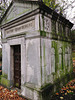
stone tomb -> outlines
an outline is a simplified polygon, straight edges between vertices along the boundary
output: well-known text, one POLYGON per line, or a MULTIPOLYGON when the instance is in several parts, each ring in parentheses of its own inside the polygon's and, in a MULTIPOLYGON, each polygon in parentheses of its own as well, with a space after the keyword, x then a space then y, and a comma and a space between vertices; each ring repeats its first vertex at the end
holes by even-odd
POLYGON ((72 44, 71 35, 70 31, 73 25, 73 24, 63 17, 57 14, 57 13, 46 6, 39 0, 28 0, 24 1, 20 0, 13 0, 6 12, 1 20, 2 43, 2 73, 1 84, 2 84, 10 88, 12 87, 16 87, 20 89, 21 95, 25 96, 27 98, 34 100, 46 100, 50 99, 49 95, 54 91, 58 90, 57 85, 55 85, 59 82, 57 81, 59 78, 60 82, 59 86, 67 81, 68 78, 64 76, 69 75, 70 78, 72 70, 72 52, 71 48, 72 44), (62 78, 63 76, 63 80, 62 78))

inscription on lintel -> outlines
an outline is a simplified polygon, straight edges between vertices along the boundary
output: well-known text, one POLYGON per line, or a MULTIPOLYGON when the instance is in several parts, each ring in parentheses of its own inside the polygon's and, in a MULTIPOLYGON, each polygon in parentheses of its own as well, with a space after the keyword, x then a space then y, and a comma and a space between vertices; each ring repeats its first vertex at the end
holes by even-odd
POLYGON ((35 21, 34 20, 29 22, 28 22, 24 24, 14 27, 5 31, 6 35, 14 34, 27 31, 31 29, 34 29, 35 27, 35 21))

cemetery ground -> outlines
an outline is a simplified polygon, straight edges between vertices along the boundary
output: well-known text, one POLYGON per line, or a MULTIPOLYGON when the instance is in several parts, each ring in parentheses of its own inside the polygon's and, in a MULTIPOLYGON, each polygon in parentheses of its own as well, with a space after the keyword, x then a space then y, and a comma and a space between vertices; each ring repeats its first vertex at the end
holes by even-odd
POLYGON ((75 100, 75 79, 74 79, 70 81, 57 92, 53 95, 52 94, 52 99, 50 100, 75 100))
MULTIPOLYGON (((53 94, 50 98, 50 100, 75 100, 75 79, 71 80, 57 92, 53 94)), ((24 98, 23 97, 18 95, 18 93, 16 89, 15 90, 11 89, 10 90, 1 85, 0 86, 0 100, 28 100, 24 98)), ((59 83, 58 84, 59 86, 59 83)))
MULTIPOLYGON (((51 94, 50 100, 75 100, 75 78, 73 79, 71 80, 64 86, 58 91, 52 95, 51 94)), ((17 90, 12 88, 10 89, 9 89, 5 87, 0 84, 0 100, 29 100, 25 98, 20 95, 18 95, 18 91, 17 90)), ((73 73, 74 75, 73 76, 75 77, 75 66, 73 69, 73 73)), ((0 77, 0 81, 1 81, 1 75, 0 77)), ((1 65, 0 64, 0 66, 1 66, 1 65)), ((0 82, 0 83, 1 83, 2 82, 0 82)), ((58 84, 59 86, 59 83, 58 84)))

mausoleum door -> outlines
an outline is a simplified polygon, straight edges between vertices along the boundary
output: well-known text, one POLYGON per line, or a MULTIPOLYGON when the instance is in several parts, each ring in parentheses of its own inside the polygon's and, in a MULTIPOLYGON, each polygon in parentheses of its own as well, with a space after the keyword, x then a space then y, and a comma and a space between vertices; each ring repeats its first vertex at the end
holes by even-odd
POLYGON ((20 88, 21 88, 21 49, 20 45, 15 45, 14 48, 14 86, 20 88))

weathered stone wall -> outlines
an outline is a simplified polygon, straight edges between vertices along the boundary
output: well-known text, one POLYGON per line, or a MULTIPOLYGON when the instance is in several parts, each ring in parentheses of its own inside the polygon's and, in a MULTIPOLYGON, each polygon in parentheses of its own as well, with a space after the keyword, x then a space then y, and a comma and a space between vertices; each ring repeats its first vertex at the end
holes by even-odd
POLYGON ((73 66, 73 71, 75 74, 75 30, 73 30, 72 33, 72 54, 73 66))
POLYGON ((26 80, 27 78, 26 82, 29 83, 36 85, 41 86, 40 81, 41 81, 41 77, 40 66, 40 39, 38 38, 36 39, 27 39, 26 42, 26 59, 27 69, 27 73, 26 77, 27 75, 26 80))
POLYGON ((40 15, 40 33, 41 39, 40 43, 41 47, 40 55, 41 65, 41 89, 43 90, 42 94, 43 98, 43 100, 50 100, 50 98, 46 98, 53 92, 58 91, 58 89, 69 81, 72 77, 73 66, 72 63, 72 44, 71 35, 71 31, 69 26, 62 22, 62 20, 61 18, 59 22, 59 17, 58 20, 52 18, 54 17, 48 15, 44 16, 46 15, 40 15))
POLYGON ((61 78, 72 71, 72 51, 71 47, 72 48, 70 43, 61 41, 56 41, 42 38, 41 41, 41 59, 42 73, 41 72, 42 76, 42 80, 40 81, 42 81, 42 85, 45 85, 49 83, 53 83, 57 78, 61 78))

